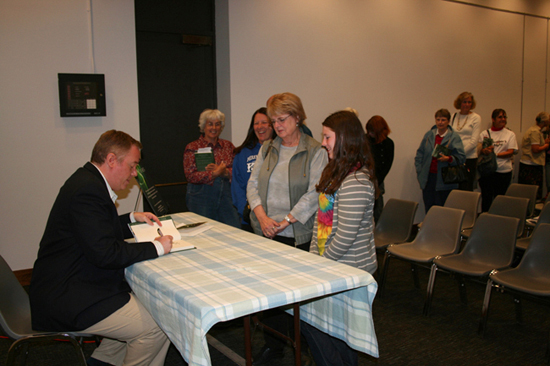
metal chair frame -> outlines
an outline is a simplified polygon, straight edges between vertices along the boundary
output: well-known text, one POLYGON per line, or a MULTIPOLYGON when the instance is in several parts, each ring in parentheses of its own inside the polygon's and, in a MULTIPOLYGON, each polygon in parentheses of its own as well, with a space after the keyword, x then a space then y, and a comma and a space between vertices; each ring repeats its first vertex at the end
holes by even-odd
POLYGON ((479 217, 468 240, 460 253, 434 259, 431 269, 427 288, 427 292, 423 314, 428 317, 431 306, 437 272, 442 271, 453 275, 458 279, 461 301, 466 304, 465 280, 466 278, 483 283, 492 270, 506 268, 512 264, 515 245, 515 235, 520 219, 483 213, 479 217))
POLYGON ((9 266, 2 256, 0 258, 0 327, 5 334, 11 339, 16 341, 9 348, 6 366, 13 366, 19 355, 22 353, 21 364, 25 364, 28 353, 29 345, 41 342, 49 342, 53 340, 66 340, 72 345, 78 360, 78 364, 86 366, 86 361, 80 343, 75 339, 79 337, 96 337, 92 335, 75 332, 46 332, 33 330, 31 326, 31 318, 29 298, 26 292, 17 279, 9 266))
POLYGON ((497 288, 503 292, 509 292, 514 298, 516 306, 516 320, 521 324, 521 298, 527 298, 550 306, 550 224, 541 224, 534 233, 531 244, 527 249, 523 258, 519 265, 515 268, 511 268, 500 271, 493 270, 488 277, 485 295, 482 310, 482 317, 480 323, 478 332, 483 335, 486 331, 488 318, 491 295, 493 288, 497 288))
POLYGON ((412 242, 398 245, 389 245, 386 250, 381 275, 379 286, 379 294, 381 298, 384 293, 390 259, 393 257, 410 262, 415 287, 420 288, 417 271, 417 266, 424 266, 428 268, 435 257, 442 255, 456 253, 460 246, 460 235, 461 227, 464 216, 464 210, 450 208, 438 206, 433 206, 426 215, 422 228, 412 242))

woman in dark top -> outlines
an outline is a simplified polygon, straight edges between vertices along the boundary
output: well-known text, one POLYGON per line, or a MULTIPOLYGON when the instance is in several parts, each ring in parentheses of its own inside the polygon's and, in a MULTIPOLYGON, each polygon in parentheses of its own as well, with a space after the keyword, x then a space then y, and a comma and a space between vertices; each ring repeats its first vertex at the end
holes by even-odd
POLYGON ((394 157, 394 143, 388 136, 391 131, 385 119, 377 114, 369 119, 366 125, 367 134, 367 138, 369 142, 375 165, 375 175, 378 181, 379 195, 375 202, 374 209, 374 218, 376 224, 381 214, 384 205, 383 194, 385 193, 384 184, 384 180, 391 168, 394 157))

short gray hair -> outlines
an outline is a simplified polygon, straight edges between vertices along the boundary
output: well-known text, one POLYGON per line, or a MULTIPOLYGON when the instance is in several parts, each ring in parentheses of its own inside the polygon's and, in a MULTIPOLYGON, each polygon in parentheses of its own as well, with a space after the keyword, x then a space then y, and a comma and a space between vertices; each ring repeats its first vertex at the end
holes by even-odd
POLYGON ((205 109, 201 114, 199 118, 199 125, 198 125, 201 133, 204 133, 204 129, 207 121, 212 121, 219 120, 222 124, 222 131, 225 126, 225 114, 220 111, 216 109, 205 109))

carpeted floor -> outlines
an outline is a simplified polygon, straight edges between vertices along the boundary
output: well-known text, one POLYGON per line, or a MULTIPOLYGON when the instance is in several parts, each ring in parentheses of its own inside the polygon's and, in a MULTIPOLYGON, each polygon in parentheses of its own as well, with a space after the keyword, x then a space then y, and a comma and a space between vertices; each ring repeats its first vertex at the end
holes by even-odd
MULTIPOLYGON (((428 269, 421 269, 419 273, 421 289, 414 288, 409 263, 392 259, 384 298, 376 298, 373 308, 374 321, 380 349, 380 358, 376 359, 360 353, 359 366, 411 365, 443 365, 447 366, 480 365, 548 365, 545 356, 550 327, 548 306, 523 300, 523 324, 516 324, 514 304, 510 295, 493 292, 488 329, 484 338, 477 334, 485 286, 477 283, 467 283, 468 304, 464 306, 460 302, 457 282, 450 276, 440 273, 437 279, 431 313, 429 317, 422 316, 422 312, 428 275, 428 269)), ((74 362, 69 345, 59 343, 31 348, 27 365, 71 366, 74 362)), ((244 355, 243 332, 241 322, 233 322, 228 325, 215 327, 209 334, 226 344, 240 355, 244 355)), ((165 366, 182 366, 187 365, 173 345, 169 351, 165 366)), ((230 366, 236 364, 211 347, 212 366, 230 366)), ((11 340, 0 338, 0 363, 4 365, 11 340)), ((293 365, 293 356, 289 347, 282 362, 272 363, 278 366, 293 365)), ((253 346, 256 352, 263 345, 260 332, 254 335, 253 346)), ((93 351, 95 344, 87 343, 84 350, 87 356, 93 351)))

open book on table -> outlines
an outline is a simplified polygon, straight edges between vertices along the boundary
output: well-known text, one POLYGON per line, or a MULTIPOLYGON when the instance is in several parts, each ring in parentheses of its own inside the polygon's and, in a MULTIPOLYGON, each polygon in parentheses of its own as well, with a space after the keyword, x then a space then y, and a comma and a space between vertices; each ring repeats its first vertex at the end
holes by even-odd
POLYGON ((128 223, 129 227, 137 243, 138 242, 149 242, 162 235, 171 235, 173 238, 173 243, 171 252, 193 249, 196 248, 188 242, 182 239, 181 235, 170 216, 166 216, 158 219, 162 222, 162 227, 155 222, 151 225, 144 222, 128 223))

